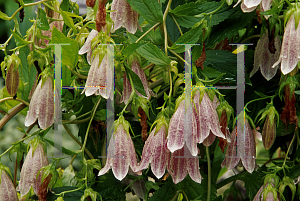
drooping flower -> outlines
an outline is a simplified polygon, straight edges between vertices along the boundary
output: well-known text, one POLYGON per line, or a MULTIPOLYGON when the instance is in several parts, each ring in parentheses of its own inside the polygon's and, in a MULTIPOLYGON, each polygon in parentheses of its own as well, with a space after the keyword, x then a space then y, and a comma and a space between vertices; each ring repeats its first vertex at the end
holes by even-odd
POLYGON ((243 110, 240 115, 236 118, 238 118, 236 127, 234 129, 231 134, 231 142, 228 146, 226 152, 225 158, 222 164, 221 163, 222 167, 226 166, 228 170, 232 169, 233 168, 237 165, 240 160, 245 168, 248 172, 252 173, 255 167, 256 148, 255 145, 254 134, 250 126, 247 117, 244 121, 244 115, 243 110))
POLYGON ((20 182, 18 186, 17 190, 20 191, 21 197, 26 196, 32 187, 36 195, 40 197, 40 189, 42 185, 42 174, 43 170, 42 169, 38 177, 37 176, 38 173, 41 168, 45 166, 49 165, 49 163, 46 155, 45 154, 43 146, 40 142, 36 144, 32 144, 31 148, 30 148, 21 170, 20 178, 20 182))
POLYGON ((93 29, 92 30, 89 34, 86 40, 86 41, 79 51, 78 55, 79 54, 81 55, 87 53, 87 60, 88 64, 92 65, 91 64, 92 49, 91 44, 92 39, 96 37, 98 35, 98 31, 97 31, 93 29))
POLYGON ((169 157, 170 152, 167 148, 167 142, 165 137, 166 135, 166 125, 161 125, 161 126, 158 130, 156 126, 151 133, 146 141, 144 146, 140 164, 138 168, 138 170, 140 170, 148 168, 148 167, 151 162, 151 169, 154 175, 159 179, 164 175, 167 164, 169 157))
POLYGON ((269 81, 271 79, 275 76, 276 73, 279 66, 278 65, 274 68, 272 68, 273 64, 278 60, 280 52, 280 40, 278 34, 275 38, 274 44, 275 48, 276 49, 274 54, 270 52, 269 47, 269 41, 268 32, 266 31, 259 40, 255 49, 254 58, 254 66, 250 74, 251 78, 258 70, 260 67, 260 70, 265 79, 269 81))
POLYGON ((102 175, 109 171, 112 168, 113 175, 119 180, 121 180, 127 175, 129 167, 135 172, 137 172, 137 162, 136 155, 133 143, 131 138, 129 134, 129 124, 122 115, 115 123, 115 131, 113 135, 110 140, 107 153, 107 160, 105 165, 99 172, 98 176, 102 175))
MULTIPOLYGON (((135 57, 134 57, 131 63, 131 68, 134 73, 136 73, 141 80, 142 83, 147 97, 144 96, 137 91, 137 95, 141 97, 146 98, 149 100, 151 98, 151 94, 153 97, 154 95, 152 91, 149 86, 145 73, 142 69, 141 69, 139 60, 135 57)), ((123 79, 123 84, 124 82, 123 89, 123 93, 120 102, 122 103, 123 101, 126 105, 128 103, 130 96, 130 95, 132 91, 132 87, 129 80, 128 80, 125 72, 123 79)))
POLYGON ((16 190, 14 185, 9 175, 7 174, 6 170, 9 170, 8 167, 5 166, 0 163, 0 196, 1 200, 10 201, 18 201, 18 198, 16 190))
POLYGON ((263 200, 270 201, 275 201, 273 200, 279 201, 279 198, 278 193, 276 190, 277 187, 279 182, 279 177, 275 175, 267 175, 264 180, 264 183, 259 190, 255 196, 253 200, 254 201, 265 201, 263 200))
POLYGON ((54 122, 54 94, 53 81, 53 77, 51 76, 47 76, 47 78, 44 78, 45 80, 43 84, 43 79, 41 79, 33 94, 25 120, 25 126, 27 127, 31 125, 38 119, 38 123, 41 128, 45 129, 51 126, 54 122))
POLYGON ((142 30, 138 22, 139 14, 131 8, 127 0, 113 0, 111 7, 111 10, 114 11, 114 10, 116 11, 111 13, 111 19, 112 19, 114 23, 114 27, 112 32, 114 32, 121 27, 127 28, 126 29, 127 31, 132 34, 135 34, 137 27, 141 32, 142 30))
POLYGON ((185 143, 193 156, 195 156, 198 154, 196 136, 197 138, 197 131, 196 112, 193 106, 187 107, 187 110, 185 110, 185 101, 182 97, 178 98, 176 102, 176 106, 177 108, 170 121, 168 131, 167 142, 167 146, 168 148, 172 153, 178 150, 183 148, 185 143), (185 129, 185 127, 189 128, 190 126, 191 130, 187 129, 185 129))
POLYGON ((291 72, 295 68, 296 68, 298 61, 300 61, 300 26, 298 26, 296 30, 295 27, 295 21, 294 14, 292 14, 285 28, 283 39, 280 56, 278 62, 274 63, 273 68, 275 68, 280 62, 281 64, 281 70, 284 75, 285 75, 291 72))
POLYGON ((167 167, 168 171, 172 177, 174 183, 176 184, 183 180, 187 174, 188 173, 192 180, 193 180, 198 183, 201 183, 201 179, 202 179, 199 168, 199 158, 196 156, 192 156, 189 150, 186 145, 184 147, 178 150, 171 154, 170 160, 167 167))
POLYGON ((193 100, 196 108, 197 112, 196 119, 198 132, 197 130, 197 137, 196 139, 198 143, 202 143, 209 135, 211 130, 213 135, 220 137, 225 139, 225 135, 221 132, 220 125, 218 115, 207 93, 203 91, 200 94, 200 90, 197 89, 194 94, 193 100), (202 99, 201 101, 201 97, 202 95, 202 99))
POLYGON ((112 100, 113 96, 113 71, 112 71, 108 55, 106 53, 99 65, 99 55, 96 55, 92 62, 92 64, 88 74, 88 77, 85 86, 85 88, 82 93, 86 92, 85 93, 86 96, 90 96, 94 94, 96 95, 100 95, 104 98, 106 99, 111 98, 112 100))

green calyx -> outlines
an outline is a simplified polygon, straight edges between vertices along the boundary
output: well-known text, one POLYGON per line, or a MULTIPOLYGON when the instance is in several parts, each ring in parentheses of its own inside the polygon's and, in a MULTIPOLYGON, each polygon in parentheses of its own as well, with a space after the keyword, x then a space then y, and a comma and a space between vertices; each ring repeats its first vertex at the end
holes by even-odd
POLYGON ((266 188, 265 187, 262 193, 263 195, 263 200, 266 201, 269 191, 270 192, 274 195, 273 196, 274 200, 277 200, 277 193, 276 189, 272 186, 273 185, 269 183, 266 188))
POLYGON ((17 55, 15 54, 10 55, 12 56, 5 56, 4 60, 1 64, 1 67, 3 78, 7 78, 5 76, 5 67, 7 72, 10 68, 14 68, 13 71, 16 71, 21 63, 21 61, 17 55))
POLYGON ((288 85, 290 94, 289 99, 291 99, 293 93, 299 86, 300 88, 300 84, 299 81, 298 81, 296 76, 290 76, 288 75, 287 79, 283 81, 282 82, 280 85, 279 91, 279 95, 282 101, 282 92, 286 85, 288 85))
POLYGON ((44 152, 44 155, 46 155, 46 151, 44 150, 47 150, 47 148, 46 144, 38 134, 36 137, 31 140, 28 144, 28 148, 26 149, 29 149, 30 144, 32 149, 33 149, 32 152, 32 157, 35 151, 38 147, 40 145, 42 145, 44 152))
POLYGON ((130 123, 126 120, 125 119, 123 115, 120 115, 118 119, 118 121, 117 119, 114 123, 114 131, 115 133, 117 129, 120 124, 122 124, 129 138, 130 135, 129 130, 130 127, 131 129, 131 127, 130 123))
POLYGON ((264 185, 268 185, 266 184, 270 183, 274 184, 274 187, 277 188, 279 184, 280 180, 280 178, 275 174, 267 174, 264 178, 264 185))
POLYGON ((224 100, 217 106, 216 110, 218 114, 219 120, 221 119, 221 116, 224 110, 225 110, 225 111, 227 115, 227 126, 229 123, 231 115, 233 119, 234 117, 234 111, 232 107, 230 106, 226 100, 224 100))
POLYGON ((140 106, 144 111, 146 114, 148 118, 149 119, 150 119, 149 112, 149 105, 148 107, 149 100, 145 98, 138 96, 135 92, 132 99, 132 111, 135 117, 138 118, 138 113, 139 115, 138 110, 140 106))
POLYGON ((279 188, 278 189, 281 194, 282 195, 286 187, 286 186, 290 186, 289 187, 292 193, 292 200, 293 200, 295 195, 296 189, 296 187, 293 181, 294 180, 287 176, 284 176, 282 180, 279 184, 279 188))
POLYGON ((270 124, 272 125, 270 126, 273 126, 275 118, 276 116, 277 118, 277 125, 279 125, 279 115, 277 111, 273 105, 272 104, 268 104, 266 108, 265 108, 263 113, 262 114, 260 119, 258 120, 261 121, 263 120, 268 116, 270 124))

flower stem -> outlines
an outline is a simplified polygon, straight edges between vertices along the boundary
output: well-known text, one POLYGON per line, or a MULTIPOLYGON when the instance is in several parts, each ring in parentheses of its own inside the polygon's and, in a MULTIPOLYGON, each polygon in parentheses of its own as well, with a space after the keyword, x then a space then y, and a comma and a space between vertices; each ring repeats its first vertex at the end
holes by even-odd
POLYGON ((241 43, 244 43, 249 40, 255 38, 260 38, 260 37, 259 33, 258 35, 253 35, 243 40, 241 43))
POLYGON ((161 78, 157 80, 148 86, 152 89, 155 88, 160 85, 164 83, 163 78, 161 78))
POLYGON ((14 99, 13 97, 6 97, 8 98, 4 98, 0 100, 0 103, 8 100, 15 100, 21 102, 27 106, 29 106, 29 103, 21 99, 17 98, 14 99))
POLYGON ((207 201, 210 201, 211 185, 211 166, 210 161, 209 148, 207 145, 206 147, 207 162, 208 170, 208 182, 207 197, 207 201))
POLYGON ((135 43, 138 43, 142 38, 146 36, 149 32, 160 24, 160 22, 159 22, 154 25, 148 30, 139 38, 137 40, 135 43))
POLYGON ((164 37, 164 42, 165 52, 168 57, 168 52, 167 54, 168 48, 167 48, 168 46, 168 38, 166 24, 166 19, 168 12, 169 11, 172 0, 169 0, 165 11, 163 17, 163 21, 164 37))
POLYGON ((268 96, 256 99, 250 101, 246 104, 244 108, 246 109, 244 110, 248 110, 246 111, 251 112, 247 109, 247 105, 253 102, 265 99, 274 97, 276 95, 272 96, 268 96))
POLYGON ((0 131, 6 123, 18 113, 25 108, 26 108, 26 105, 23 103, 21 103, 19 104, 10 110, 10 113, 7 113, 0 121, 0 131))
POLYGON ((182 37, 183 33, 179 25, 174 17, 174 16, 172 13, 171 16, 175 23, 182 37))
POLYGON ((297 132, 298 134, 298 130, 299 129, 295 130, 293 137, 290 143, 287 151, 285 157, 282 167, 283 169, 284 167, 285 166, 289 151, 290 151, 291 145, 292 145, 296 135, 297 132))

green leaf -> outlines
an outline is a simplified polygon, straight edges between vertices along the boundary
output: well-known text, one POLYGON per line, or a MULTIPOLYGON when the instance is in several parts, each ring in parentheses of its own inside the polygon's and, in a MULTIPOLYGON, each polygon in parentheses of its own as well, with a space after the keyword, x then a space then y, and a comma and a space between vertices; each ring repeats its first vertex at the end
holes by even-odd
POLYGON ((153 25, 157 23, 158 22, 163 22, 163 16, 161 7, 157 0, 127 0, 133 10, 137 11, 149 24, 153 25))
POLYGON ((21 35, 15 31, 11 30, 11 31, 13 35, 15 40, 16 46, 20 46, 30 44, 30 42, 29 41, 25 41, 21 35))
POLYGON ((64 11, 69 11, 70 1, 68 0, 63 0, 61 3, 60 8, 64 11))
POLYGON ((147 60, 152 63, 156 64, 158 66, 166 66, 170 64, 171 60, 156 46, 150 43, 149 43, 142 46, 137 49, 137 52, 147 60))
POLYGON ((176 189, 176 185, 173 183, 171 178, 169 178, 165 184, 158 190, 153 194, 154 195, 147 200, 151 201, 166 200, 171 200, 174 195, 174 190, 176 189))
POLYGON ((269 15, 278 14, 276 13, 280 14, 278 13, 282 10, 283 6, 283 3, 277 6, 274 5, 273 7, 273 4, 271 9, 260 13, 262 15, 269 15))
POLYGON ((138 42, 140 43, 133 43, 126 47, 122 52, 124 56, 124 57, 128 57, 130 55, 134 52, 135 52, 136 49, 140 47, 145 45, 147 43, 143 42, 138 42))
POLYGON ((47 19, 46 13, 43 9, 39 8, 38 9, 38 18, 36 22, 37 27, 41 29, 42 30, 49 30, 50 27, 47 19))
POLYGON ((93 189, 98 192, 99 192, 102 197, 102 199, 103 201, 122 200, 126 200, 125 194, 124 190, 123 192, 124 187, 121 181, 117 180, 114 176, 111 171, 110 172, 100 177, 99 180, 98 185, 93 189))
POLYGON ((71 44, 69 45, 62 45, 62 65, 65 65, 70 67, 73 68, 75 67, 78 61, 78 53, 79 47, 77 42, 67 37, 59 31, 54 26, 52 34, 52 39, 51 44, 71 44))
POLYGON ((21 95, 21 98, 26 101, 28 101, 28 97, 36 79, 37 71, 35 67, 29 67, 28 65, 27 58, 30 51, 28 46, 26 46, 19 49, 19 56, 22 65, 19 66, 19 71, 20 77, 24 85, 24 89, 21 95))
POLYGON ((224 155, 221 150, 220 146, 217 146, 214 152, 214 158, 211 166, 212 170, 212 183, 216 183, 218 178, 219 172, 220 172, 222 168, 221 167, 221 163, 223 162, 224 156, 224 155))
POLYGON ((0 19, 6 20, 10 20, 10 19, 7 14, 4 13, 0 11, 0 19))
POLYGON ((10 157, 12 153, 17 152, 17 162, 20 163, 20 161, 21 161, 23 157, 23 153, 27 153, 27 145, 22 142, 19 143, 13 146, 14 147, 10 150, 9 155, 10 161, 11 159, 10 157))
POLYGON ((217 26, 215 26, 212 30, 207 47, 212 47, 217 43, 221 42, 222 40, 226 38, 230 38, 238 33, 239 30, 243 28, 253 19, 254 13, 255 12, 247 13, 243 13, 240 8, 237 8, 235 13, 234 13, 227 19, 221 23, 217 26))
POLYGON ((125 64, 125 68, 126 74, 128 78, 128 80, 132 79, 132 83, 133 83, 135 89, 144 96, 146 96, 147 98, 147 96, 142 83, 140 77, 139 79, 138 75, 133 72, 127 65, 128 64, 125 64))
POLYGON ((296 91, 294 91, 295 94, 300 95, 300 90, 296 91))
POLYGON ((65 23, 68 27, 72 28, 75 35, 77 34, 77 32, 76 28, 72 19, 68 14, 65 10, 64 12, 61 8, 61 14, 65 23))
POLYGON ((185 51, 185 46, 179 44, 193 44, 197 42, 202 33, 202 25, 198 26, 200 27, 196 27, 191 29, 178 38, 178 40, 172 45, 171 49, 172 49, 177 53, 181 53, 185 51))
MULTIPOLYGON (((56 201, 56 199, 60 196, 54 195, 57 194, 59 194, 65 191, 71 191, 79 188, 77 187, 69 186, 66 186, 62 187, 52 188, 51 191, 48 191, 47 196, 47 201, 56 201), (52 193, 56 193, 54 194, 52 193)), ((70 192, 65 194, 63 198, 64 201, 69 201, 80 200, 80 199, 84 193, 84 191, 82 190, 78 190, 76 191, 70 192)), ((34 199, 38 200, 38 198, 36 195, 31 197, 34 199)))

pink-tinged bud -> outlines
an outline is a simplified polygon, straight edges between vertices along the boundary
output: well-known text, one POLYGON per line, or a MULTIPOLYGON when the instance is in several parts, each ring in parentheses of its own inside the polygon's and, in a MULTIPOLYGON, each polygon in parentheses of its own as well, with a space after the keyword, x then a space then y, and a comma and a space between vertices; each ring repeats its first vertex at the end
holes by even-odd
POLYGON ((270 52, 269 47, 269 41, 268 32, 266 31, 259 40, 255 49, 254 58, 254 65, 253 69, 250 74, 251 78, 258 70, 260 67, 260 70, 265 79, 269 81, 271 79, 274 77, 277 71, 278 65, 274 68, 272 68, 273 64, 278 60, 280 52, 280 40, 278 34, 275 38, 275 43, 274 41, 275 48, 276 50, 274 54, 270 52))
MULTIPOLYGON (((220 125, 218 115, 216 110, 214 107, 212 102, 206 92, 202 91, 200 94, 200 90, 197 90, 194 95, 193 100, 195 104, 197 111, 196 119, 197 123, 197 130, 198 128, 197 135, 197 143, 202 143, 209 135, 211 131, 213 135, 223 138, 224 139, 225 139, 225 135, 221 132, 220 125), (201 101, 201 97, 202 95, 202 99, 201 101)), ((214 105, 217 106, 217 104, 214 105)), ((212 135, 211 138, 213 138, 212 135)), ((212 141, 212 139, 209 140, 212 141)))
POLYGON ((78 54, 82 55, 83 54, 87 53, 87 60, 88 64, 92 65, 91 64, 92 49, 91 44, 92 39, 96 37, 98 35, 98 31, 97 31, 93 29, 89 34, 84 44, 79 51, 78 54))
POLYGON ((275 179, 272 179, 268 181, 263 185, 261 187, 255 196, 253 200, 254 201, 279 201, 278 194, 275 187, 274 180, 275 179))
POLYGON ((202 179, 199 168, 199 158, 196 156, 192 156, 189 150, 186 145, 182 148, 183 149, 178 150, 171 154, 170 160, 168 164, 168 171, 172 177, 174 183, 176 184, 183 180, 187 174, 187 173, 190 175, 191 179, 198 183, 201 183, 201 179, 202 179))
POLYGON ((144 146, 140 164, 138 168, 138 172, 139 171, 143 169, 147 169, 150 163, 151 163, 151 168, 154 175, 159 179, 164 175, 168 160, 169 160, 169 156, 170 152, 167 148, 167 142, 165 137, 166 135, 166 129, 167 129, 165 125, 163 125, 158 130, 156 126, 151 133, 146 141, 144 146))
POLYGON ((5 170, 6 169, 2 169, 1 165, 2 166, 4 165, 0 164, 0 199, 4 201, 18 201, 18 198, 16 190, 14 185, 11 179, 5 170))
POLYGON ((112 32, 114 32, 122 26, 122 27, 126 28, 126 30, 132 34, 135 34, 137 27, 141 32, 142 30, 138 22, 139 14, 131 8, 127 0, 113 0, 111 7, 112 12, 113 11, 115 11, 110 14, 111 18, 114 23, 114 28, 112 32))
POLYGON ((253 132, 246 118, 244 122, 243 113, 243 111, 238 117, 237 125, 234 129, 231 134, 231 142, 227 148, 225 158, 222 164, 222 168, 226 166, 229 170, 235 167, 241 159, 243 165, 248 172, 252 173, 255 167, 255 163, 256 151, 254 136, 253 132), (242 132, 242 128, 244 128, 244 132, 242 132))
POLYGON ((7 63, 7 67, 6 80, 5 79, 7 91, 11 96, 15 96, 18 90, 20 77, 19 76, 19 70, 18 68, 21 63, 21 61, 17 55, 16 54, 12 54, 9 58, 7 63))
POLYGON ((88 77, 86 83, 85 88, 82 93, 86 92, 85 93, 86 96, 90 96, 94 94, 97 95, 101 95, 104 99, 113 98, 113 73, 109 64, 109 58, 106 54, 102 60, 100 65, 99 62, 99 57, 100 56, 96 55, 92 62, 92 64, 88 74, 88 77))
POLYGON ((27 127, 31 125, 38 119, 38 123, 41 128, 45 129, 51 126, 54 122, 54 95, 53 82, 53 78, 50 76, 48 76, 42 86, 42 78, 40 81, 36 89, 35 90, 31 100, 30 103, 29 109, 27 115, 25 119, 25 126, 27 127))
POLYGON ((197 138, 197 131, 196 112, 195 110, 191 105, 185 113, 185 100, 183 99, 177 102, 179 102, 177 109, 173 115, 170 121, 168 130, 167 145, 168 149, 173 153, 177 150, 182 149, 186 141, 186 144, 192 155, 195 156, 198 154, 196 136, 197 138), (190 126, 192 130, 185 133, 185 126, 190 126), (187 115, 186 118, 185 117, 186 113, 187 115))
POLYGON ((275 121, 270 119, 269 115, 268 115, 265 121, 262 133, 262 138, 265 149, 268 150, 270 149, 274 142, 276 137, 276 123, 275 121))
POLYGON ((107 159, 106 164, 99 172, 98 176, 100 176, 104 174, 110 170, 112 168, 113 173, 116 178, 121 181, 127 174, 128 172, 129 166, 135 172, 137 172, 137 162, 136 155, 133 143, 128 131, 129 127, 128 122, 124 120, 124 119, 123 115, 115 122, 119 122, 119 124, 117 123, 114 134, 113 135, 110 140, 108 148, 107 159))
POLYGON ((279 60, 273 65, 273 69, 274 68, 280 63, 281 63, 281 70, 284 75, 285 75, 293 71, 293 69, 297 67, 298 60, 299 62, 300 60, 300 26, 298 26, 296 30, 295 27, 295 20, 294 15, 293 13, 290 17, 288 22, 285 28, 283 39, 280 56, 279 60))
MULTIPOLYGON (((147 97, 144 96, 137 91, 137 95, 141 97, 146 98, 149 100, 151 98, 151 94, 153 96, 155 96, 151 89, 150 89, 146 76, 144 72, 140 67, 140 64, 137 58, 135 57, 134 57, 131 63, 131 68, 133 72, 137 74, 141 81, 143 85, 147 97)), ((132 91, 132 87, 129 80, 127 78, 125 72, 123 79, 123 93, 120 102, 122 103, 123 101, 126 105, 128 102, 132 91)))
POLYGON ((42 174, 43 170, 40 172, 38 178, 37 175, 38 173, 41 168, 45 166, 49 165, 49 163, 44 151, 43 145, 39 143, 36 148, 35 151, 32 145, 31 148, 30 148, 21 170, 20 178, 20 182, 18 186, 17 190, 20 191, 21 197, 23 197, 28 194, 29 190, 30 192, 31 186, 33 189, 35 194, 40 197, 40 189, 43 184, 42 183, 42 174))

